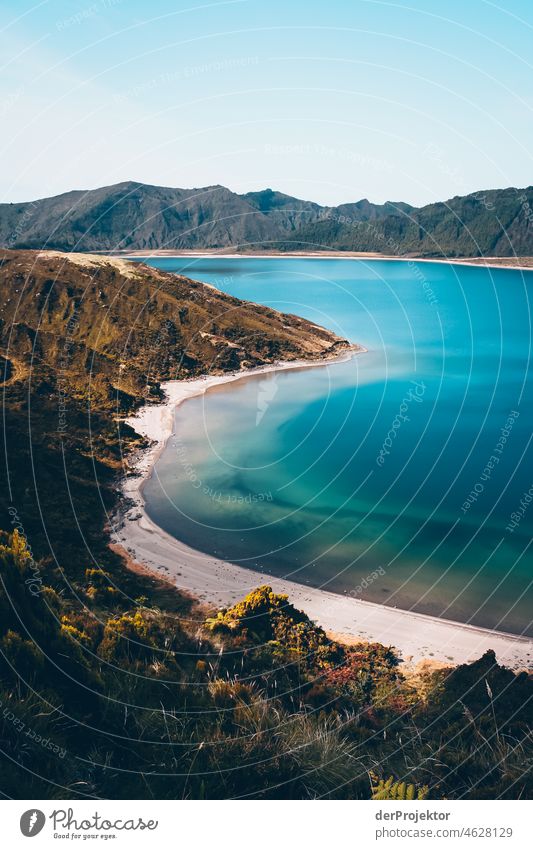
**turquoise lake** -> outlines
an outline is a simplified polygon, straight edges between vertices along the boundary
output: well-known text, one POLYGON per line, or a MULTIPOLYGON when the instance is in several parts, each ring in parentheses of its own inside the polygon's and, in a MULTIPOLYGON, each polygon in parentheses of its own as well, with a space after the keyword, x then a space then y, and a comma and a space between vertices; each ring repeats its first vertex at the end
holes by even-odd
POLYGON ((151 265, 205 281, 230 294, 306 317, 369 349, 345 363, 245 379, 187 402, 176 413, 176 436, 170 440, 144 490, 148 515, 167 531, 196 548, 225 559, 300 582, 386 604, 516 633, 532 634, 533 449, 532 438, 533 384, 531 366, 533 272, 399 261, 297 258, 213 258, 206 259, 170 258, 148 260, 151 265))

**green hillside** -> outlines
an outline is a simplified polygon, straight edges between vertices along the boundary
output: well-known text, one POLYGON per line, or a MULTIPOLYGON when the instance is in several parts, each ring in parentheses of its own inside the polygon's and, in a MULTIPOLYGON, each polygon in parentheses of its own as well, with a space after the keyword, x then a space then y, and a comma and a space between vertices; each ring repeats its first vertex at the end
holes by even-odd
POLYGON ((394 647, 362 643, 348 647, 329 637, 286 599, 261 586, 229 610, 208 609, 150 573, 131 569, 109 546, 107 523, 117 503, 117 479, 128 467, 128 453, 143 442, 123 421, 126 413, 160 394, 159 380, 297 357, 315 358, 348 348, 347 342, 303 320, 227 297, 202 284, 118 260, 5 251, 0 264, 1 348, 3 367, 3 482, 0 517, 0 734, 2 741, 1 794, 16 799, 118 798, 122 799, 317 798, 532 798, 533 678, 498 666, 493 653, 455 669, 405 669, 394 647))
POLYGON ((8 522, 7 508, 14 504, 37 553, 55 556, 56 543, 74 564, 107 545, 102 531, 107 511, 114 502, 113 482, 123 465, 123 454, 136 436, 123 423, 124 416, 146 400, 160 399, 160 381, 263 365, 277 361, 330 356, 350 347, 345 340, 300 318, 235 299, 201 283, 122 260, 24 251, 3 253, 0 257, 0 350, 4 367, 4 459, 7 484, 0 494, 4 527, 8 522))
POLYGON ((302 250, 322 250, 376 251, 387 254, 439 257, 502 256, 533 256, 533 187, 483 191, 418 208, 402 202, 372 203, 366 199, 333 207, 322 206, 268 189, 240 195, 222 186, 189 189, 169 188, 126 182, 89 191, 74 191, 58 196, 24 203, 0 204, 0 245, 10 248, 47 248, 68 251, 123 251, 169 249, 302 250))

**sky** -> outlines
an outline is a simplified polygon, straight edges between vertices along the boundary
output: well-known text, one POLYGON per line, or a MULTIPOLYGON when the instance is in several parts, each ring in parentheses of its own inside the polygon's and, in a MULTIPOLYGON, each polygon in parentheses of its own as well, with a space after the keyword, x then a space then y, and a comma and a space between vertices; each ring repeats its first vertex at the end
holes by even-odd
POLYGON ((374 202, 402 200, 417 205, 489 188, 533 184, 533 3, 529 0, 445 0, 399 0, 232 0, 217 2, 154 0, 3 0, 0 12, 0 148, 0 202, 23 201, 130 180, 186 188, 222 184, 239 193, 268 187, 330 206, 366 197, 374 202))

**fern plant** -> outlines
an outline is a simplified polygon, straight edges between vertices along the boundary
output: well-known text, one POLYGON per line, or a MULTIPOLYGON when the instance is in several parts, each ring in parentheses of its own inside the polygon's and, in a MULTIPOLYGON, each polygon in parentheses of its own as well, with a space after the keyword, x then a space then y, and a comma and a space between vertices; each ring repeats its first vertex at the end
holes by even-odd
POLYGON ((370 773, 371 789, 372 800, 422 800, 427 798, 429 793, 429 789, 427 785, 420 785, 403 781, 395 780, 392 775, 386 780, 378 778, 374 773, 370 773))

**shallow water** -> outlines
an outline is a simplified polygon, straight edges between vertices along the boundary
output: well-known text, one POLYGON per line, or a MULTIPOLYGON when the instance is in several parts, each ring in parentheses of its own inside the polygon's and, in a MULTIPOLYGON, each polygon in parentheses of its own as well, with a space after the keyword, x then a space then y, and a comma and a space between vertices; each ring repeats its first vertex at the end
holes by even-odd
POLYGON ((149 515, 163 528, 194 547, 241 564, 366 599, 503 630, 532 634, 532 555, 533 505, 524 497, 533 485, 532 436, 533 382, 530 374, 532 273, 426 263, 329 259, 177 259, 151 259, 150 264, 201 279, 231 294, 305 316, 370 349, 346 363, 246 379, 192 400, 177 411, 175 436, 164 451, 144 491, 149 515))

